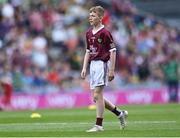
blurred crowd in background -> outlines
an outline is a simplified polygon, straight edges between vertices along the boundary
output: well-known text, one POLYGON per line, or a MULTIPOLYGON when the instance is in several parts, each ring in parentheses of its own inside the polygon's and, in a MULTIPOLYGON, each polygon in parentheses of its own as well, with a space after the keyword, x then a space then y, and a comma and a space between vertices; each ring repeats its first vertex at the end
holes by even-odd
POLYGON ((86 31, 89 27, 88 18, 90 8, 94 5, 102 5, 106 10, 103 22, 111 32, 118 50, 117 55, 116 78, 106 90, 126 89, 136 87, 161 87, 164 81, 161 68, 159 66, 160 64, 165 63, 170 60, 178 63, 180 56, 180 34, 176 28, 169 27, 162 21, 149 14, 143 15, 136 8, 129 0, 106 0, 102 1, 86 0, 17 0, 0 0, 0 76, 7 76, 11 77, 15 93, 36 93, 43 94, 57 92, 80 92, 89 91, 88 79, 84 81, 80 77, 81 68, 85 51, 85 37, 86 31))

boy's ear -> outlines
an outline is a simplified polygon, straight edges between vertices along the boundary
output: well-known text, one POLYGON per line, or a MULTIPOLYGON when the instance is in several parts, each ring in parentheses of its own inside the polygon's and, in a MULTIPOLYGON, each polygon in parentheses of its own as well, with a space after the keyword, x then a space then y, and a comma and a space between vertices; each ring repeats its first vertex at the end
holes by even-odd
POLYGON ((104 18, 101 16, 99 16, 100 20, 102 20, 104 18))

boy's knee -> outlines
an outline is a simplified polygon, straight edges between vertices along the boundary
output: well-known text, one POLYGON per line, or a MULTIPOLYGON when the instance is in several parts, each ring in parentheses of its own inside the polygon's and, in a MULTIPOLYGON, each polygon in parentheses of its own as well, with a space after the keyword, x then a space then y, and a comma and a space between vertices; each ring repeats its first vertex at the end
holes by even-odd
POLYGON ((98 99, 98 93, 94 93, 93 97, 93 101, 96 102, 98 99))
POLYGON ((93 101, 96 102, 98 100, 102 93, 102 87, 100 87, 96 88, 93 92, 93 101))

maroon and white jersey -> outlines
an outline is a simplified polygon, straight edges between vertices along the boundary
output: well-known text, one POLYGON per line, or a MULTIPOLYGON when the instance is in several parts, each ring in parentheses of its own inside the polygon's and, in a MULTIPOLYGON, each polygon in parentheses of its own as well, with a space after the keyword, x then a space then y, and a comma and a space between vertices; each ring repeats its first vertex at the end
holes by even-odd
POLYGON ((95 60, 101 60, 105 62, 107 62, 109 60, 110 56, 110 51, 111 49, 115 49, 115 45, 114 45, 112 36, 108 30, 107 31, 104 27, 102 28, 94 34, 93 33, 92 28, 88 30, 86 34, 87 50, 90 54, 90 61, 95 60))

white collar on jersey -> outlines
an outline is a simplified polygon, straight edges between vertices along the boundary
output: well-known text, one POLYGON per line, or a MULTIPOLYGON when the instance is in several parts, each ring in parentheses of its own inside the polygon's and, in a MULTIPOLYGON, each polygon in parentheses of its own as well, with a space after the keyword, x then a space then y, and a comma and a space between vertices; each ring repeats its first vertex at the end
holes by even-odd
POLYGON ((104 28, 104 25, 101 25, 98 29, 94 30, 96 29, 92 29, 93 36, 95 34, 103 28, 104 28))

